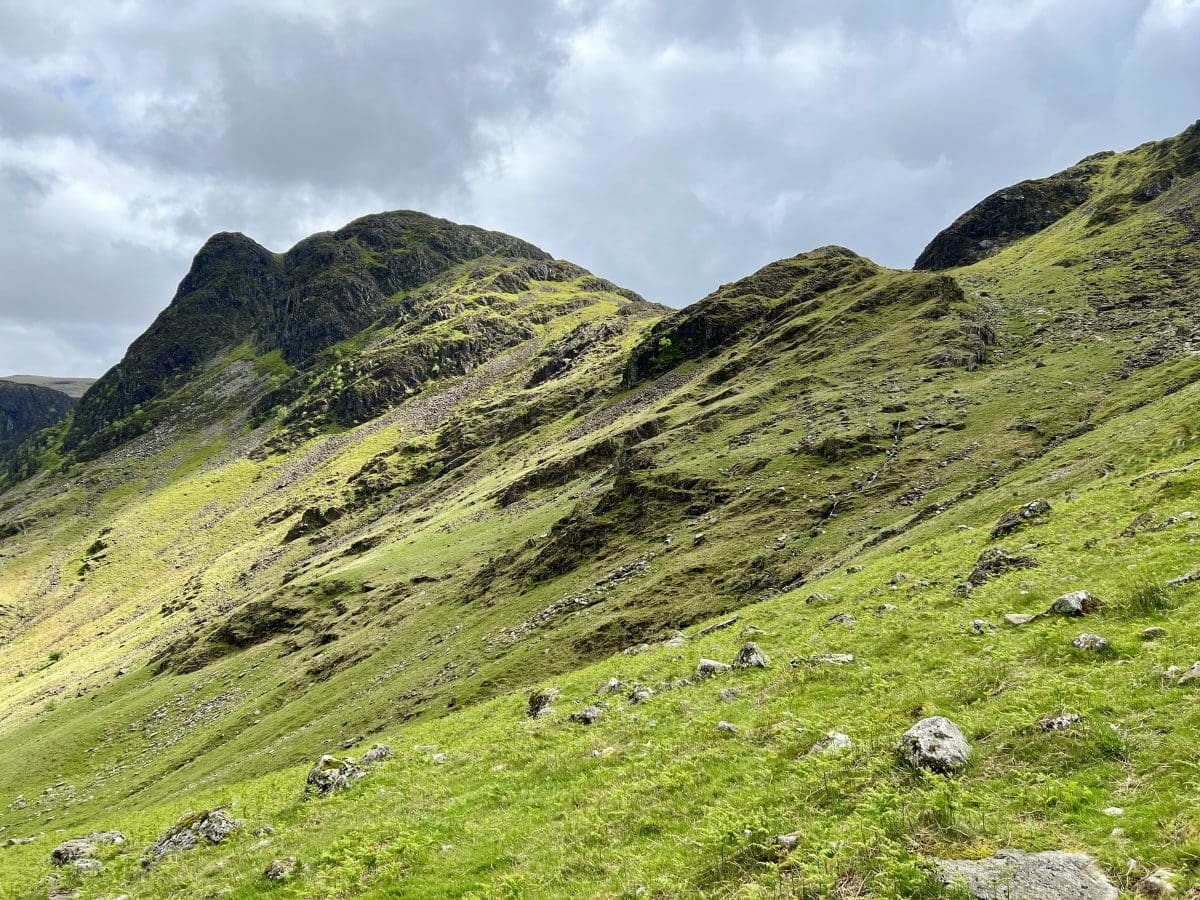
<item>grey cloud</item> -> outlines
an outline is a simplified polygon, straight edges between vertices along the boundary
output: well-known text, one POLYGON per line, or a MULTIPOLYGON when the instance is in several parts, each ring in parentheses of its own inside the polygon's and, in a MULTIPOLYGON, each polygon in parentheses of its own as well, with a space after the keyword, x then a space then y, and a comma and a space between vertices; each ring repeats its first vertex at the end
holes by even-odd
POLYGON ((30 4, 0 0, 0 346, 0 367, 97 374, 166 303, 196 248, 214 230, 242 230, 275 249, 370 211, 408 206, 509 231, 653 297, 679 306, 773 259, 824 243, 842 243, 890 265, 906 266, 937 229, 988 192, 1007 183, 1057 170, 1098 149, 1124 147, 1179 131, 1196 117, 1194 84, 1200 83, 1200 6, 1192 0, 945 0, 916 4, 851 0, 835 4, 728 0, 664 3, 647 0, 483 0, 340 3, 212 0, 163 6, 136 2, 30 4))

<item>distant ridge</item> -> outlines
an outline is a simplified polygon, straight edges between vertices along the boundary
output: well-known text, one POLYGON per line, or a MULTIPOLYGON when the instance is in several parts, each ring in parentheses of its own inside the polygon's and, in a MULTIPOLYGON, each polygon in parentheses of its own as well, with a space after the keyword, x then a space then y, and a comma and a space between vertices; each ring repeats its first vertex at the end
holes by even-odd
POLYGON ((14 375, 0 377, 0 380, 20 384, 26 384, 49 388, 63 393, 78 400, 97 379, 92 378, 76 377, 43 376, 23 374, 14 375))

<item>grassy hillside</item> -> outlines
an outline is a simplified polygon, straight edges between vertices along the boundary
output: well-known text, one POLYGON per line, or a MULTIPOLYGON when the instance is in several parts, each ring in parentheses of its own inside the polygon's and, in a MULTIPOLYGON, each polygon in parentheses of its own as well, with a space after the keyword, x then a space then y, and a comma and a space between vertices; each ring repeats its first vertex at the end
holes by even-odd
POLYGON ((0 496, 0 836, 35 840, 0 849, 11 896, 45 894, 54 844, 96 830, 121 829, 130 840, 103 851, 98 875, 54 868, 60 887, 89 896, 689 896, 937 896, 930 857, 982 857, 999 848, 1087 850, 1129 891, 1160 865, 1181 889, 1198 882, 1189 738, 1195 695, 1165 670, 1196 663, 1195 586, 1164 584, 1195 569, 1196 362, 1200 232, 1193 128, 1177 139, 1087 161, 1080 203, 939 242, 944 249, 969 245, 974 263, 941 271, 889 271, 843 248, 825 248, 775 263, 673 315, 569 264, 523 256, 466 258, 394 293, 373 323, 302 360, 241 334, 140 410, 137 428, 105 425, 112 450, 60 457, 0 496), (898 761, 895 744, 913 721, 937 713, 958 722, 976 748, 970 768, 953 777, 914 773, 898 761), (232 837, 141 869, 138 856, 179 815, 219 804, 244 823, 232 837), (336 797, 303 799, 305 773, 322 753, 359 755, 378 740, 397 751, 336 797), (1101 600, 1092 617, 1003 625, 1003 614, 1040 612, 1059 594, 1084 588, 1101 600), (729 662, 746 639, 759 642, 772 664, 687 684, 701 656, 729 662), (996 540, 990 530, 1005 512, 1041 497, 1051 512, 996 540), (563 692, 546 718, 525 717, 526 692, 537 683, 563 692), (970 578, 983 551, 999 546, 1022 563, 970 578), (851 737, 847 754, 808 754, 829 730, 851 737), (278 883, 261 874, 270 859, 297 856, 298 870, 278 883), (1070 646, 1083 631, 1109 640, 1102 654, 1070 646), (1044 717, 1081 715, 1064 730, 1039 730, 1044 717), (600 720, 585 726, 568 717, 595 703, 600 720), (853 654, 849 665, 819 661, 827 653, 853 654), (999 235, 977 259, 977 234, 999 235), (771 840, 795 832, 791 853, 771 840))

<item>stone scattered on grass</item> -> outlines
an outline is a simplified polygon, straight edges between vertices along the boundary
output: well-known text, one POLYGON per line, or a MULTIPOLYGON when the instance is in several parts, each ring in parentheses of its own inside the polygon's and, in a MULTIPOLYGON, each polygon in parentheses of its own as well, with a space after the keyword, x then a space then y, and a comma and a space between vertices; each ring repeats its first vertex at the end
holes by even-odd
POLYGON ((946 717, 934 716, 922 719, 909 729, 901 738, 899 749, 902 757, 912 768, 924 768, 937 773, 946 774, 956 772, 966 767, 971 757, 972 749, 960 728, 946 717))
POLYGON ((687 636, 681 631, 673 631, 669 637, 662 642, 662 647, 670 649, 678 649, 684 647, 687 642, 687 636))
POLYGON ((882 618, 888 613, 897 611, 898 607, 894 604, 886 603, 879 606, 874 610, 874 614, 878 617, 882 618))
POLYGON ((852 654, 844 653, 828 653, 818 655, 812 658, 812 661, 819 664, 840 665, 849 665, 853 663, 855 658, 852 654))
POLYGON ((719 700, 725 703, 729 703, 734 701, 740 696, 742 692, 740 688, 722 688, 718 693, 719 700))
POLYGON ((590 705, 574 713, 569 716, 570 721, 580 724, 587 725, 592 725, 601 717, 601 710, 598 706, 590 705))
POLYGON ((695 678, 699 680, 729 671, 732 667, 726 663, 706 658, 701 658, 698 663, 695 673, 695 678))
POLYGON ((289 877, 295 870, 297 863, 297 859, 294 855, 275 859, 270 862, 264 872, 265 877, 272 880, 283 880, 289 877))
POLYGON ((833 624, 841 624, 851 628, 855 627, 857 621, 848 613, 844 611, 830 616, 827 621, 833 624))
POLYGON ((238 823, 221 808, 185 815, 153 843, 145 852, 142 858, 142 867, 148 867, 165 855, 193 849, 203 841, 212 844, 219 844, 238 827, 238 823))
POLYGON ((549 714, 552 710, 552 704, 558 699, 560 691, 556 688, 549 688, 545 689, 535 689, 529 693, 526 714, 530 718, 541 718, 549 714))
MULTIPOLYGON (((120 832, 112 831, 94 833, 87 836, 66 840, 57 845, 51 852, 50 861, 52 865, 60 866, 92 857, 100 845, 118 845, 125 842, 125 836, 120 832)), ((22 840, 14 839, 14 842, 26 843, 31 842, 32 838, 22 840)))
MULTIPOLYGON (((1200 681, 1200 660, 1184 671, 1180 674, 1177 680, 1177 684, 1181 686, 1191 685, 1200 681)), ((1176 671, 1174 673, 1169 669, 1167 674, 1174 674, 1179 671, 1177 667, 1172 667, 1176 671)))
POLYGON ((1027 624, 1037 618, 1034 615, 1022 613, 1009 613, 1003 616, 1003 620, 1008 626, 1018 627, 1027 624))
POLYGON ((330 755, 323 755, 306 777, 306 794, 314 793, 319 796, 327 796, 343 790, 353 782, 365 776, 364 770, 350 757, 341 758, 330 755))
POLYGON ((1138 882, 1138 892, 1146 896, 1157 897, 1170 896, 1177 892, 1172 880, 1176 877, 1176 873, 1164 868, 1157 868, 1138 882))
POLYGON ((1028 556, 1013 555, 1001 547, 985 548, 979 555, 974 568, 965 581, 956 588, 953 593, 959 596, 970 596, 976 588, 990 580, 1011 570, 1033 568, 1039 565, 1038 560, 1028 556))
POLYGON ((718 722, 716 727, 720 731, 736 735, 739 733, 739 729, 735 724, 723 720, 718 722))
POLYGON ((784 853, 789 853, 795 850, 799 842, 799 833, 791 833, 778 835, 772 838, 771 843, 780 848, 784 853))
POLYGON ((1079 714, 1068 713, 1055 716, 1046 717, 1040 720, 1038 724, 1038 729, 1044 732, 1060 730, 1067 730, 1080 722, 1082 718, 1079 714))
POLYGON ((1082 651, 1099 653, 1109 649, 1109 642, 1101 636, 1089 633, 1083 633, 1072 640, 1071 646, 1082 651))
POLYGON ((845 752, 853 749, 853 743, 847 735, 834 731, 830 731, 810 748, 807 755, 830 755, 845 752))
POLYGON ((1051 851, 1036 853, 1005 849, 988 858, 973 860, 944 859, 935 861, 943 881, 947 886, 963 890, 975 900, 1079 900, 1116 900, 1118 892, 1092 857, 1082 853, 1051 851))
POLYGON ((747 642, 742 646, 733 662, 734 667, 761 668, 767 668, 770 663, 769 658, 756 642, 747 642))
POLYGON ((1200 569, 1189 573, 1185 574, 1169 580, 1166 583, 1166 587, 1171 588, 1178 587, 1186 585, 1195 581, 1200 580, 1200 569))
POLYGON ((1141 633, 1141 639, 1147 641, 1156 640, 1166 636, 1167 632, 1163 627, 1153 626, 1144 629, 1141 633))
POLYGON ((833 595, 823 592, 816 592, 809 595, 805 600, 806 604, 813 605, 817 605, 831 602, 835 599, 833 595))
POLYGON ((393 757, 395 753, 390 746, 382 744, 375 744, 362 756, 361 763, 368 766, 393 757))
POLYGON ((982 619, 976 618, 969 624, 972 631, 978 634, 990 633, 994 632, 998 629, 994 624, 982 619))
POLYGON ((698 632, 698 636, 705 636, 719 630, 730 627, 739 621, 739 615, 735 614, 703 628, 698 632))
POLYGON ((1053 601, 1048 612, 1066 616, 1081 616, 1096 612, 1099 607, 1099 601, 1085 589, 1064 594, 1053 601))
POLYGON ((1004 514, 993 528, 990 535, 993 541, 1018 530, 1026 525, 1039 523, 1052 510, 1049 502, 1044 499, 1039 498, 1004 514))
POLYGON ((642 685, 635 685, 627 697, 632 703, 636 704, 644 702, 654 696, 655 692, 652 688, 642 685))

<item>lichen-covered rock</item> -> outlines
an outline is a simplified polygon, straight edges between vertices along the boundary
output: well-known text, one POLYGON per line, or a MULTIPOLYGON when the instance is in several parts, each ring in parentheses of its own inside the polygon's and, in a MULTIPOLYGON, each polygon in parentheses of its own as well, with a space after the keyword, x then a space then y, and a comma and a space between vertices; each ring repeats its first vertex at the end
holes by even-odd
POLYGON ((977 900, 1117 900, 1118 891, 1091 857, 1082 853, 1051 851, 1036 853, 1008 849, 998 851, 993 857, 977 860, 935 860, 942 880, 948 886, 962 890, 977 900))
POLYGON ((293 856, 288 856, 274 859, 270 862, 264 872, 265 877, 272 880, 283 880, 289 877, 295 870, 297 863, 297 858, 293 856))
POLYGON ((1082 616, 1096 612, 1099 608, 1099 602, 1097 598, 1085 590, 1079 590, 1062 595, 1054 600, 1049 609, 1050 613, 1067 616, 1082 616))
POLYGON ((96 844, 87 838, 76 838, 61 842, 50 853, 50 863, 59 867, 75 861, 91 857, 96 849, 96 844))
POLYGON ((810 748, 809 755, 830 755, 850 751, 853 747, 853 742, 847 735, 834 731, 830 731, 810 748))
POLYGON ((1109 642, 1101 636, 1089 633, 1083 633, 1072 640, 1071 646, 1079 650, 1098 653, 1103 652, 1109 649, 1109 642))
POLYGON ((142 866, 148 867, 162 857, 169 854, 193 849, 199 846, 202 841, 212 844, 219 844, 238 828, 238 823, 221 808, 185 815, 146 850, 142 858, 142 866))
POLYGON ((767 668, 770 663, 770 659, 756 642, 747 642, 742 646, 732 664, 736 667, 767 668))
POLYGON ((695 673, 695 678, 699 680, 729 671, 732 667, 725 663, 718 661, 705 658, 701 658, 698 663, 695 673))
POLYGON ((362 765, 370 765, 394 757, 394 752, 390 746, 383 744, 376 744, 365 753, 361 760, 362 765))
POLYGON ((1038 728, 1042 731, 1048 731, 1067 730, 1080 722, 1082 718, 1079 714, 1069 713, 1059 715, 1045 717, 1038 722, 1038 728))
POLYGON ((574 713, 569 716, 570 721, 585 725, 593 725, 600 717, 602 712, 599 706, 591 705, 574 713))
POLYGON ((527 705, 526 715, 531 718, 540 718, 549 714, 555 701, 559 696, 559 690, 555 688, 537 689, 529 694, 527 705))
POLYGON ((1022 613, 1009 613, 1004 615, 1003 620, 1008 626, 1017 627, 1027 624, 1037 618, 1034 615, 1022 613))
POLYGON ((991 534, 993 540, 1015 532, 1027 524, 1034 523, 1043 518, 1050 512, 1051 507, 1048 501, 1039 498, 1005 514, 1001 518, 993 528, 991 534))
POLYGON ((954 593, 961 596, 968 596, 977 588, 992 578, 1013 570, 1037 567, 1040 563, 1032 557, 1012 554, 1000 547, 985 548, 980 554, 972 571, 964 582, 955 589, 954 593))
POLYGON ((340 758, 324 754, 308 774, 306 781, 306 794, 314 793, 320 796, 328 796, 344 789, 353 782, 363 777, 365 773, 359 765, 351 758, 340 758))
POLYGON ((902 758, 913 768, 924 768, 937 773, 947 774, 959 771, 966 767, 972 754, 972 748, 959 727, 947 718, 940 716, 934 716, 920 720, 902 736, 899 747, 902 758))

